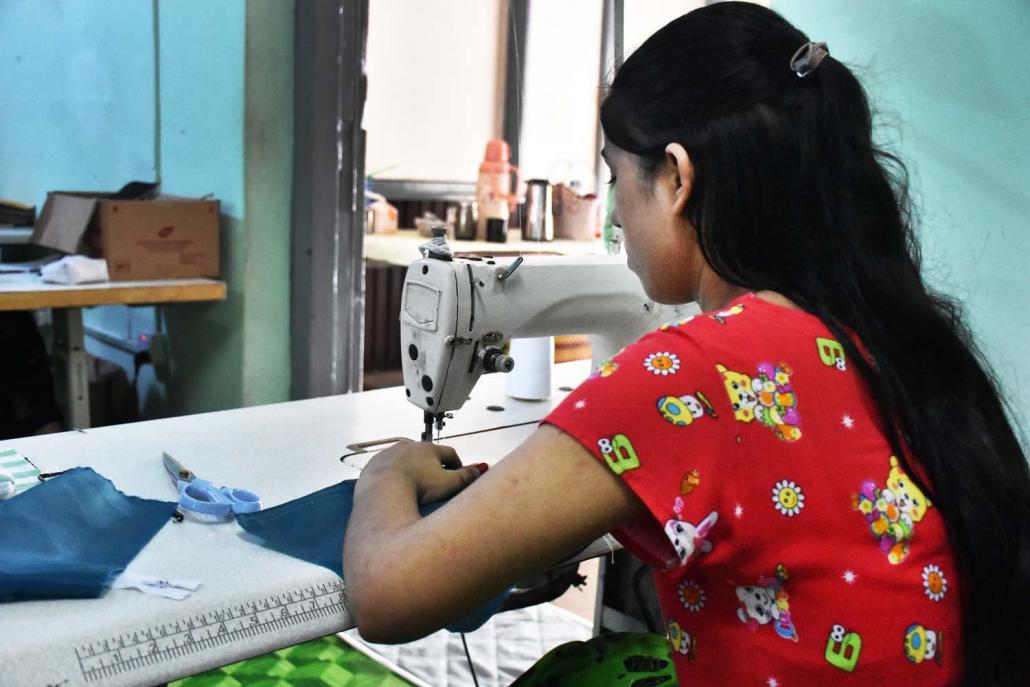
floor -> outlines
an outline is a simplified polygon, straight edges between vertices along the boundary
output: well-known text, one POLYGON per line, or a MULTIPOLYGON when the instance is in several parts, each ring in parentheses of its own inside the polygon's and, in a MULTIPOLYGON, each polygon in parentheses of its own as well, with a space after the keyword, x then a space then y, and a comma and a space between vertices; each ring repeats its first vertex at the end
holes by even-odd
POLYGON ((572 587, 552 603, 579 616, 593 624, 597 591, 598 572, 600 564, 600 559, 593 559, 580 564, 579 573, 587 578, 586 584, 580 588, 572 587))

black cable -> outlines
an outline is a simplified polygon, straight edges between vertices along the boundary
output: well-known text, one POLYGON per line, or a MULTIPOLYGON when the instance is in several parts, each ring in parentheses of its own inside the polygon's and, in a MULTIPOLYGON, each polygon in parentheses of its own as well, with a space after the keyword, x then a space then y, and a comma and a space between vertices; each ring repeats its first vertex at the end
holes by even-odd
POLYGON ((469 651, 465 635, 465 633, 460 633, 463 645, 467 660, 475 687, 479 687, 479 685, 476 674, 471 657, 469 651))

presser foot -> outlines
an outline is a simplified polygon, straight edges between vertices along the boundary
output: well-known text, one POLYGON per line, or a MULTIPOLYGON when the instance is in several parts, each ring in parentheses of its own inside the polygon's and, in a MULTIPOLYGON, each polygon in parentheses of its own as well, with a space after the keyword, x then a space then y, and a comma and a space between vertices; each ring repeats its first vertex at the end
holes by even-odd
POLYGON ((424 430, 421 436, 421 441, 430 442, 434 441, 433 432, 435 427, 437 440, 442 432, 442 430, 445 425, 445 419, 450 419, 454 415, 450 413, 433 413, 429 411, 424 411, 424 430))

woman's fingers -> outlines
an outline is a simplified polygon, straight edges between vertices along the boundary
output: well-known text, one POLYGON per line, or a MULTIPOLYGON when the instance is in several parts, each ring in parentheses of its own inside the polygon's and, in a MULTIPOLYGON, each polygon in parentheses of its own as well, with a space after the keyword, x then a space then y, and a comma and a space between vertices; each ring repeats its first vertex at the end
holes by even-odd
POLYGON ((442 466, 448 469, 454 470, 462 467, 462 463, 454 447, 435 445, 436 453, 442 466))
POLYGON ((426 504, 443 500, 452 497, 470 485, 484 472, 479 465, 470 465, 463 467, 441 471, 440 475, 426 488, 421 497, 421 503, 426 504))

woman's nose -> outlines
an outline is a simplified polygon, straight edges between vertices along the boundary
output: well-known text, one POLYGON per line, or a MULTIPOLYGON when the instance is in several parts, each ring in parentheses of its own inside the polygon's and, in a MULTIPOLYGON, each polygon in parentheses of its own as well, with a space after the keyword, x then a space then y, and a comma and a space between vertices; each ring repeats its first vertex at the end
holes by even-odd
POLYGON ((621 228, 621 222, 619 218, 617 207, 613 204, 610 215, 612 225, 616 227, 621 228))

